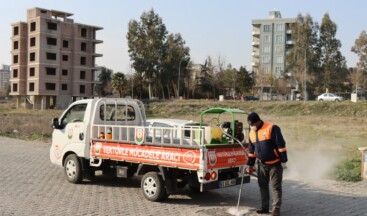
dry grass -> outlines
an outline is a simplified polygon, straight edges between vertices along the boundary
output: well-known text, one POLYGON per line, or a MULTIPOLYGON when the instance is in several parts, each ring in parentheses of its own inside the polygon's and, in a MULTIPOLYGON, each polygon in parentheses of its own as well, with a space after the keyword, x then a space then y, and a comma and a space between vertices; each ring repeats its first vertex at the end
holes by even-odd
POLYGON ((58 110, 46 110, 42 111, 38 110, 34 110, 16 109, 14 101, 8 101, 0 103, 0 136, 6 136, 20 139, 29 140, 37 140, 45 142, 50 142, 51 135, 52 131, 51 124, 51 119, 60 115, 62 111, 58 110))

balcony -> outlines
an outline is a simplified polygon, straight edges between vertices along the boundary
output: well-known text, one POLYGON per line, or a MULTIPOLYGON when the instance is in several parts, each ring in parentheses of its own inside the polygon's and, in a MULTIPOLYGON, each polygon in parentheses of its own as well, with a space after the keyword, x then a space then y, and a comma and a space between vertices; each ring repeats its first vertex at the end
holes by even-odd
POLYGON ((292 30, 290 29, 289 29, 285 32, 288 34, 292 34, 292 30))
POLYGON ((92 42, 96 44, 103 43, 103 40, 93 39, 92 42))
POLYGON ((252 44, 252 46, 259 46, 260 45, 260 41, 253 41, 252 44))
POLYGON ((259 57, 259 52, 252 52, 252 56, 255 57, 259 57))
POLYGON ((94 53, 91 55, 94 57, 102 57, 103 55, 104 54, 94 53))
POLYGON ((289 40, 285 42, 287 43, 285 44, 290 45, 294 45, 295 44, 293 40, 289 40))
POLYGON ((259 36, 260 35, 260 31, 258 30, 254 30, 253 32, 252 30, 252 35, 255 36, 259 36))
POLYGON ((257 59, 253 59, 252 62, 252 67, 258 67, 259 65, 259 60, 257 59))

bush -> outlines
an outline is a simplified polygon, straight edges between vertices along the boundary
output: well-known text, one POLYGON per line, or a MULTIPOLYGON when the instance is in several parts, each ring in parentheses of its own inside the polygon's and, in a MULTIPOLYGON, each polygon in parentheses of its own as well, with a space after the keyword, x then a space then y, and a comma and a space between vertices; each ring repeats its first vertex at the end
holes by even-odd
POLYGON ((352 159, 354 160, 347 161, 343 161, 338 164, 335 169, 334 173, 333 173, 335 178, 340 181, 355 182, 360 181, 362 180, 361 173, 361 160, 352 159))

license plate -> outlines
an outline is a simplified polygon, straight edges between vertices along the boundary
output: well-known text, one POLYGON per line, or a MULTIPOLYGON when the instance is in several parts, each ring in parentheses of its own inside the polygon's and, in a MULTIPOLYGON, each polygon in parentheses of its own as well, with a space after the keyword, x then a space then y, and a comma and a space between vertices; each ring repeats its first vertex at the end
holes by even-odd
POLYGON ((231 186, 236 185, 236 179, 231 179, 229 180, 219 181, 219 186, 220 188, 224 187, 228 187, 231 186))

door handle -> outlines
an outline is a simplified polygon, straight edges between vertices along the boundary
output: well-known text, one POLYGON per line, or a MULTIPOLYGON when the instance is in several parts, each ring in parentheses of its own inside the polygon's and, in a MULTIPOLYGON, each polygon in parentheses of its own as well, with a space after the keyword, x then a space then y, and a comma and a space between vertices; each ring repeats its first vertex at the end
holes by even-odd
POLYGON ((84 140, 84 133, 80 133, 79 135, 79 139, 80 141, 84 140))

